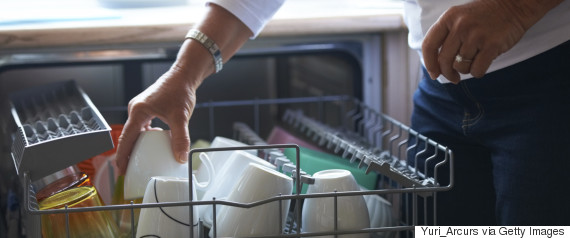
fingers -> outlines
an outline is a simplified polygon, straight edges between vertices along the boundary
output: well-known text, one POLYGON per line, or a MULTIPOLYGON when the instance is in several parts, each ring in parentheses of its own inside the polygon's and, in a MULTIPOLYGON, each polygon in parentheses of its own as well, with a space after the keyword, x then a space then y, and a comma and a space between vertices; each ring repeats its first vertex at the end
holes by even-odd
POLYGON ((456 59, 453 63, 453 68, 458 72, 464 74, 468 74, 471 72, 471 68, 475 58, 477 54, 477 48, 473 46, 474 45, 468 43, 464 43, 456 56, 456 57, 460 57, 460 61, 456 59))
MULTIPOLYGON (((132 110, 120 136, 118 142, 116 157, 117 166, 121 175, 125 175, 128 165, 129 157, 141 131, 157 131, 164 130, 161 128, 151 127, 151 117, 138 112, 134 110, 132 110)), ((171 142, 174 155, 178 162, 183 163, 187 162, 190 145, 190 139, 186 121, 182 121, 177 123, 172 123, 171 128, 171 142)))
POLYGON ((456 56, 461 44, 460 40, 451 32, 450 33, 445 40, 441 48, 440 53, 438 58, 440 67, 441 73, 444 76, 450 81, 457 84, 460 80, 460 75, 453 66, 455 61, 456 56))
POLYGON ((492 50, 494 47, 485 47, 481 51, 478 44, 474 43, 468 39, 463 42, 460 38, 455 35, 454 31, 450 31, 441 24, 436 23, 429 31, 424 40, 422 47, 423 55, 426 68, 432 79, 436 79, 439 75, 443 75, 447 79, 453 83, 457 84, 460 80, 460 74, 470 74, 478 78, 483 77, 493 61, 500 53, 492 50), (458 55, 462 60, 458 60, 458 55), (443 41, 440 39, 443 37, 443 41))
POLYGON ((478 53, 477 54, 473 61, 471 65, 470 72, 474 77, 479 78, 483 77, 486 73, 491 64, 495 58, 496 58, 501 54, 497 51, 495 51, 488 49, 489 50, 484 50, 478 53))
POLYGON ((446 39, 449 32, 445 24, 438 21, 430 28, 424 39, 422 46, 422 52, 426 69, 432 79, 435 79, 441 74, 439 58, 439 50, 442 45, 446 39))
POLYGON ((171 132, 171 142, 172 148, 174 155, 178 162, 183 163, 188 162, 188 156, 190 148, 190 138, 188 129, 187 125, 187 121, 182 121, 178 122, 170 124, 171 132))
MULTIPOLYGON (((130 115, 126 122, 122 132, 118 140, 118 143, 116 155, 116 160, 117 166, 119 170, 120 175, 125 175, 129 159, 129 156, 136 141, 137 140, 142 128, 148 127, 150 124, 150 119, 146 116, 140 116, 130 115)), ((134 111, 133 114, 137 114, 134 111)))
MULTIPOLYGON (((459 83, 462 74, 470 74, 475 77, 482 77, 486 72, 495 58, 507 49, 511 48, 516 40, 507 41, 501 39, 509 39, 511 28, 505 27, 502 21, 496 21, 493 14, 489 13, 488 5, 481 2, 474 2, 468 4, 460 5, 449 8, 432 26, 426 34, 422 44, 422 52, 425 66, 431 78, 434 79, 441 75, 453 83, 459 83), (460 56, 458 61, 456 56, 460 56), (508 37, 500 37, 504 35, 508 37)), ((514 39, 518 39, 521 37, 510 37, 514 39)))

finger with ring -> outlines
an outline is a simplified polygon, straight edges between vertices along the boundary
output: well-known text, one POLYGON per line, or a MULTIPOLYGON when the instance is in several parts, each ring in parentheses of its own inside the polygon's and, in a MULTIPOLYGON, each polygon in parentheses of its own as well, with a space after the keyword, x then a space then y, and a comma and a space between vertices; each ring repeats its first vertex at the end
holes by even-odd
POLYGON ((473 61, 470 59, 466 59, 462 56, 459 54, 458 53, 455 57, 455 62, 459 63, 466 62, 464 63, 469 63, 473 61))

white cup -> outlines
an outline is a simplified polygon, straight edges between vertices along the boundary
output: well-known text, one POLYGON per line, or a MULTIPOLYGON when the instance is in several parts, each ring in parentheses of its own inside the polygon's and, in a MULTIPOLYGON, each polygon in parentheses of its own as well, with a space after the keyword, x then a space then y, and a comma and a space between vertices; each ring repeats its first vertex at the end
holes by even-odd
MULTIPOLYGON (((125 176, 124 185, 124 198, 127 200, 142 198, 144 194, 147 184, 151 177, 156 176, 167 176, 183 178, 188 178, 188 163, 180 164, 175 158, 171 146, 171 142, 170 131, 166 130, 162 131, 142 131, 135 144, 131 153, 130 158, 125 176)), ((206 175, 214 174, 212 163, 204 156, 199 156, 206 171, 207 170, 211 172, 206 175)), ((198 189, 205 190, 203 186, 198 189)), ((211 180, 211 178, 206 179, 211 180)))
MULTIPOLYGON (((218 169, 213 168, 213 173, 217 174, 213 178, 211 183, 207 185, 208 189, 205 189, 204 196, 199 200, 208 201, 215 197, 218 200, 225 200, 229 195, 231 190, 238 180, 245 175, 245 171, 249 163, 253 163, 274 170, 277 168, 270 163, 252 154, 242 151, 232 151, 231 155, 223 160, 218 166, 218 169)), ((210 206, 199 206, 200 214, 205 226, 211 227, 213 218, 213 212, 210 206)), ((203 157, 207 157, 205 153, 203 157)))
MULTIPOLYGON (((191 228, 193 231, 194 237, 198 237, 199 233, 199 212, 196 205, 193 208, 193 218, 191 223, 189 216, 189 206, 174 206, 172 207, 162 207, 142 208, 140 214, 136 233, 136 237, 189 237, 191 228)), ((157 176, 151 178, 147 185, 143 200, 143 204, 152 203, 181 202, 189 201, 189 180, 185 178, 157 176)), ((193 201, 196 201, 195 185, 193 187, 193 201)), ((192 175, 194 184, 196 185, 196 179, 192 175)))
MULTIPOLYGON (((373 193, 372 195, 364 195, 364 199, 366 203, 369 212, 370 224, 370 228, 377 228, 390 227, 396 225, 393 220, 392 213, 392 207, 391 203, 382 197, 373 193)), ((387 238, 394 237, 395 232, 377 232, 374 237, 387 238)))
MULTIPOLYGON (((279 201, 275 201, 250 208, 243 208, 232 206, 221 206, 216 216, 217 232, 216 236, 223 237, 237 237, 266 236, 277 235, 281 234, 279 221, 282 220, 281 229, 285 226, 286 220, 290 205, 290 200, 281 200, 281 212, 280 210, 279 201)), ((293 179, 272 169, 253 163, 249 163, 246 168, 243 174, 232 188, 227 200, 228 201, 243 203, 250 203, 260 201, 281 195, 291 195, 293 188, 293 179)), ((208 235, 213 236, 213 228, 208 235)))
MULTIPOLYGON (((307 198, 304 202, 302 212, 302 226, 301 228, 303 232, 325 232, 334 231, 334 197, 323 197, 321 198, 307 198)), ((337 200, 337 223, 339 231, 358 230, 369 228, 370 224, 368 210, 363 196, 339 196, 337 200)), ((332 169, 318 172, 312 175, 315 180, 314 184, 308 186, 307 194, 340 192, 355 191, 360 191, 360 188, 350 171, 342 169, 332 169)), ((344 235, 338 237, 370 237, 366 232, 361 234, 344 235)))
MULTIPOLYGON (((210 159, 215 170, 219 171, 227 159, 233 152, 232 150, 228 151, 221 151, 207 152, 210 159)), ((210 148, 238 147, 247 146, 247 144, 231 139, 224 137, 218 136, 210 143, 210 148)), ((208 175, 206 167, 200 164, 197 168, 193 168, 195 171, 196 177, 199 182, 203 182, 207 179, 208 175)), ((253 155, 257 155, 257 150, 246 150, 253 155)), ((200 200, 201 195, 198 190, 198 197, 200 200)))

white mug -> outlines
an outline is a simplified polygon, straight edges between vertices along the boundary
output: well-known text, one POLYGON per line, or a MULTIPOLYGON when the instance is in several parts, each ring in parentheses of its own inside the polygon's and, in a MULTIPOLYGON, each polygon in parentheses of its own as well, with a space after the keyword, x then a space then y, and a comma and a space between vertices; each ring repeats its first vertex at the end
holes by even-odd
MULTIPOLYGON (((124 198, 127 200, 142 198, 144 194, 147 184, 151 177, 156 176, 167 176, 183 178, 188 178, 189 169, 187 162, 183 164, 177 162, 172 151, 171 142, 170 131, 165 130, 163 131, 145 131, 141 132, 135 144, 131 153, 124 181, 124 198)), ((200 156, 201 161, 205 169, 210 172, 206 174, 209 176, 214 174, 213 166, 206 156, 200 156)), ((198 189, 205 190, 203 186, 198 189)), ((211 181, 211 177, 206 179, 211 181)))
MULTIPOLYGON (((136 233, 136 237, 189 237, 191 228, 193 231, 194 237, 198 237, 199 233, 199 212, 196 205, 193 208, 193 218, 191 223, 189 216, 189 206, 174 206, 172 207, 162 207, 142 208, 140 214, 136 233)), ((152 203, 181 202, 189 201, 189 180, 185 178, 157 176, 151 178, 147 185, 143 200, 143 204, 152 203)), ((194 184, 192 193, 193 195, 193 201, 196 201, 196 179, 192 175, 194 184)))
MULTIPOLYGON (((215 197, 218 200, 223 200, 228 197, 232 188, 237 182, 242 177, 245 175, 245 171, 249 163, 257 164, 275 171, 276 167, 270 163, 252 154, 242 151, 232 151, 231 155, 219 164, 218 169, 213 168, 215 175, 209 184, 207 185, 208 189, 206 189, 204 195, 200 200, 204 201, 208 201, 215 197)), ((199 206, 200 214, 205 226, 211 227, 213 219, 213 211, 210 206, 199 206)), ((205 153, 203 157, 208 157, 205 153)))
MULTIPOLYGON (((391 203, 382 197, 375 194, 369 195, 364 195, 365 202, 366 202, 369 213, 370 221, 370 228, 377 228, 390 227, 396 225, 393 220, 392 215, 392 207, 391 203)), ((394 237, 395 232, 378 232, 375 237, 383 238, 387 238, 394 237)))
MULTIPOLYGON (((231 151, 219 151, 207 152, 210 159, 215 170, 219 171, 227 159, 234 151, 230 150, 231 151)), ((235 147, 247 146, 247 144, 231 139, 224 137, 218 136, 210 143, 210 148, 214 148, 235 147)), ((199 182, 202 182, 206 180, 208 176, 207 168, 200 164, 197 168, 193 168, 195 171, 196 177, 199 182)), ((247 150, 246 152, 250 153, 253 155, 257 155, 257 150, 247 150)), ((198 198, 201 199, 201 195, 198 190, 198 198)))
MULTIPOLYGON (((301 228, 303 232, 325 232, 334 231, 334 197, 323 197, 321 198, 308 198, 304 200, 302 211, 302 224, 301 228)), ((339 231, 358 230, 369 228, 370 224, 368 209, 363 196, 339 196, 337 200, 337 222, 339 231)), ((314 184, 308 185, 307 194, 341 192, 356 191, 360 191, 360 188, 350 171, 342 169, 331 169, 318 172, 312 175, 315 180, 314 184)), ((363 234, 343 235, 338 237, 369 237, 369 233, 361 233, 363 234)))
MULTIPOLYGON (((280 210, 279 201, 275 201, 250 208, 243 208, 221 205, 216 217, 217 231, 216 236, 223 237, 235 237, 270 236, 279 235, 283 232, 278 228, 284 228, 290 205, 290 200, 281 200, 281 212, 280 210), (282 223, 278 224, 281 219, 282 223)), ((250 203, 260 201, 281 195, 291 195, 293 188, 293 181, 290 177, 261 165, 249 162, 243 174, 232 188, 227 201, 243 203, 250 203)), ((208 235, 213 236, 213 228, 208 235)))

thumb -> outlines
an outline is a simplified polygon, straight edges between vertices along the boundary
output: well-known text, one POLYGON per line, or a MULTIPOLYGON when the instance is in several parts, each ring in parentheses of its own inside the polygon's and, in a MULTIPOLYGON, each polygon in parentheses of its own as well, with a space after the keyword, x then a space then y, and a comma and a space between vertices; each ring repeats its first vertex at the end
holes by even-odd
POLYGON ((188 128, 186 123, 175 125, 171 125, 171 144, 173 153, 176 159, 180 163, 184 163, 188 161, 188 156, 190 148, 190 140, 188 128))
POLYGON ((441 73, 439 62, 438 58, 439 58, 440 49, 442 46, 449 33, 447 26, 443 23, 441 23, 442 17, 438 22, 434 23, 428 31, 422 43, 422 55, 424 60, 424 64, 429 74, 431 79, 436 79, 441 73))

